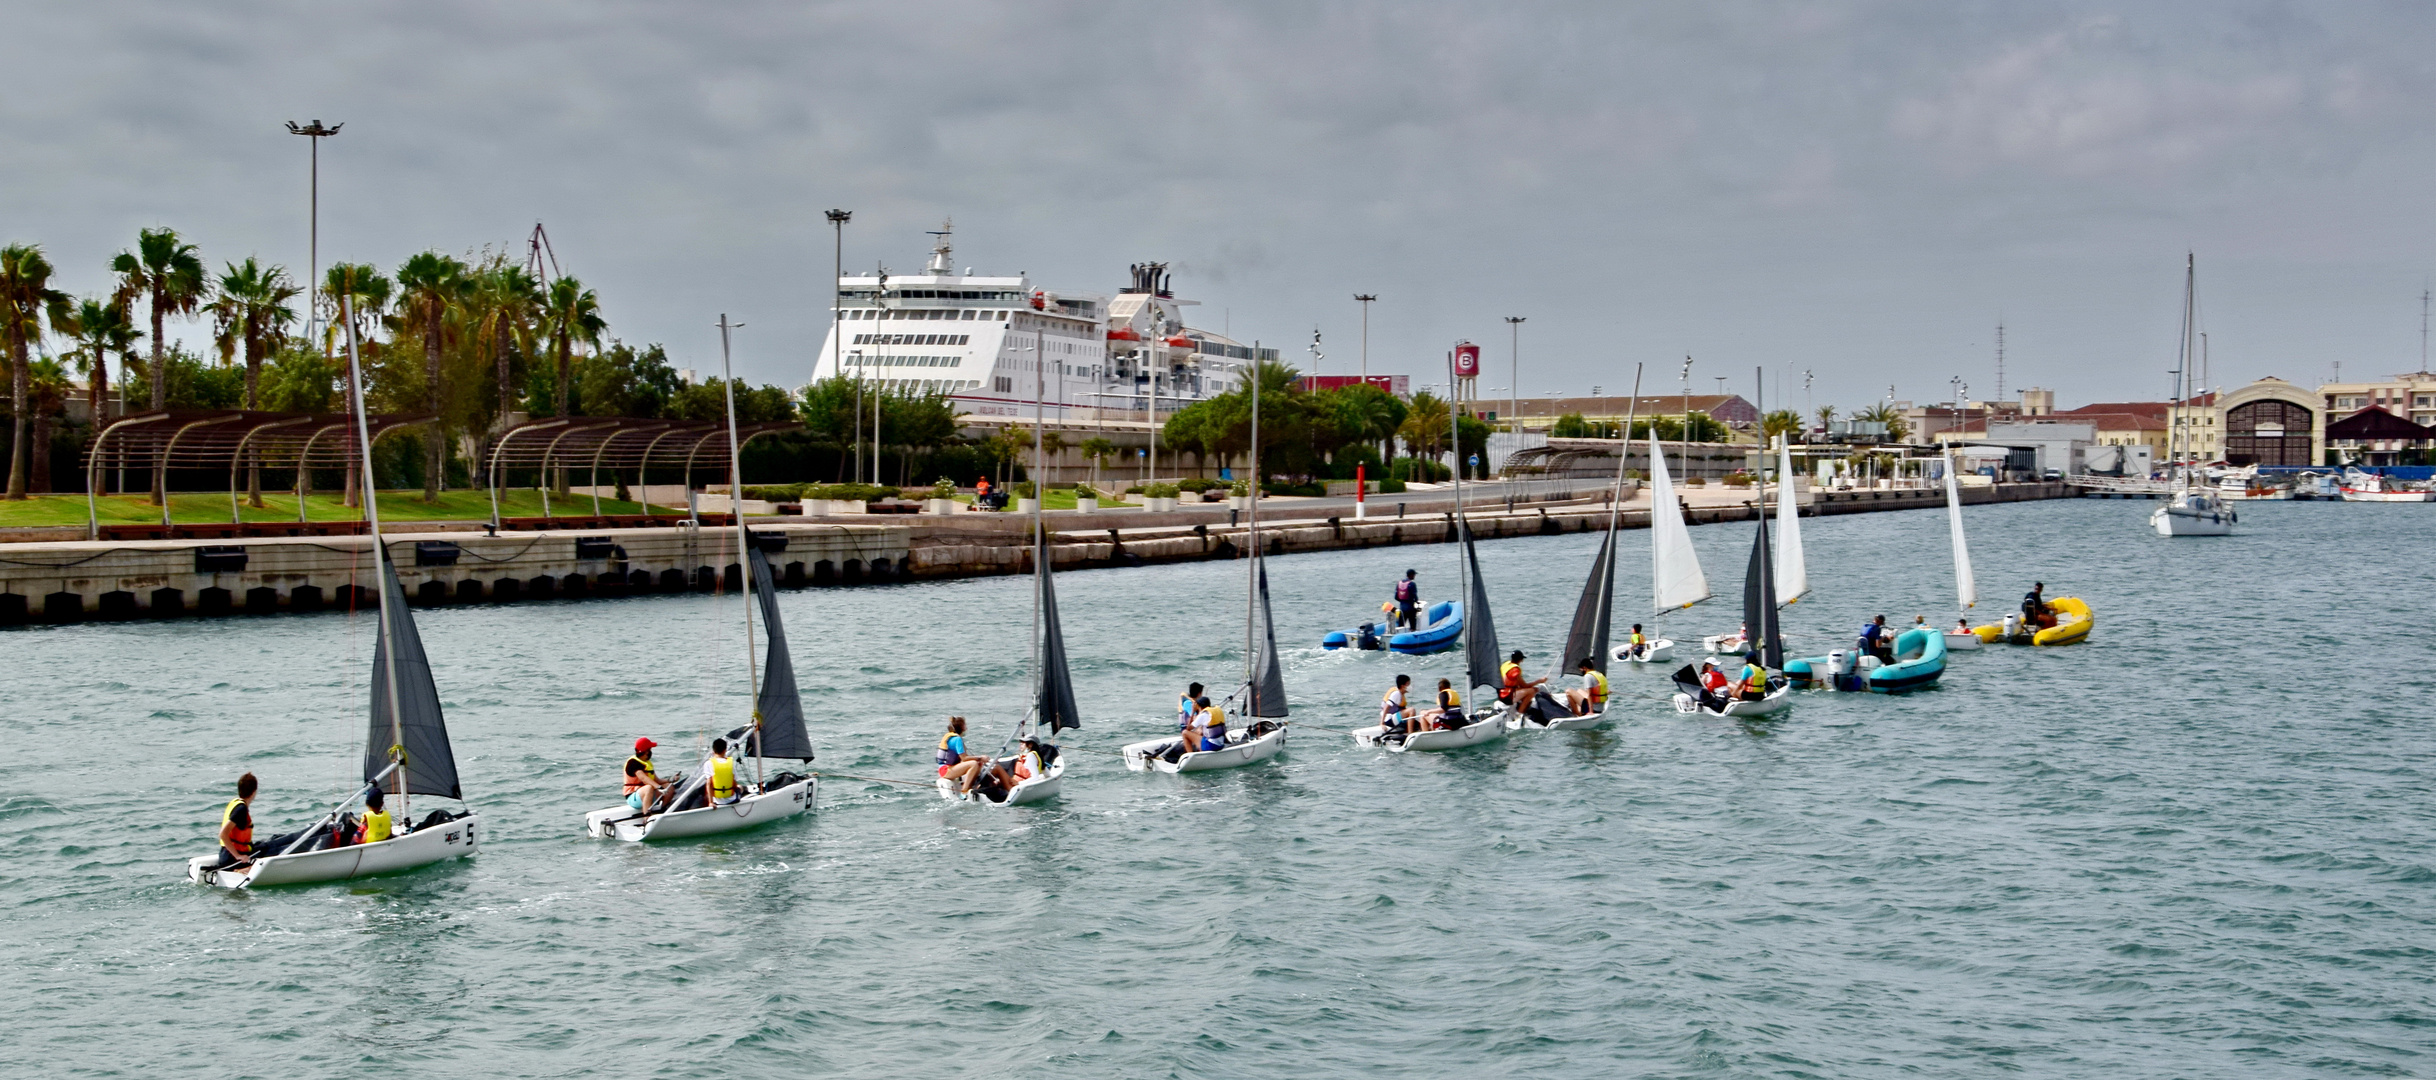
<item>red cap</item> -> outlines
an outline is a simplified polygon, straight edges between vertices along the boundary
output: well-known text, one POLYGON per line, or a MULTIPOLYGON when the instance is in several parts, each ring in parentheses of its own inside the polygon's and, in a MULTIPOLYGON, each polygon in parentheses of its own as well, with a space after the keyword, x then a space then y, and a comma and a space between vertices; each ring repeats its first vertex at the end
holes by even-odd
POLYGON ((652 740, 646 737, 638 737, 634 745, 634 752, 639 754, 654 748, 657 744, 652 740))

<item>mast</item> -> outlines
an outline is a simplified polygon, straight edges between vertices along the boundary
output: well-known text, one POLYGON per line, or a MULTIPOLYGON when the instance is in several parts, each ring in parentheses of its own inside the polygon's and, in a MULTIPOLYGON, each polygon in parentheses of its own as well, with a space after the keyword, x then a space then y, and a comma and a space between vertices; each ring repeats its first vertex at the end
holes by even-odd
POLYGON ((730 501, 739 544, 739 561, 742 585, 739 596, 744 600, 745 654, 748 684, 753 702, 753 754, 756 764, 756 781, 760 781, 761 715, 759 704, 759 676, 754 663, 753 578, 749 551, 751 538, 743 518, 740 449, 734 400, 730 338, 731 330, 743 324, 731 324, 723 312, 718 323, 722 347, 723 384, 731 464, 730 501))
POLYGON ((1247 539, 1249 548, 1247 563, 1247 616, 1245 632, 1247 694, 1257 678, 1254 626, 1259 598, 1259 560, 1262 554, 1257 531, 1258 505, 1261 499, 1260 426, 1261 371, 1259 367, 1259 345, 1256 339, 1253 349, 1251 392, 1250 494, 1247 539))
MULTIPOLYGON (((1463 464, 1460 442, 1460 414, 1461 382, 1456 373, 1455 354, 1451 349, 1448 354, 1450 433, 1450 456, 1454 462, 1453 486, 1458 534, 1459 587, 1465 599, 1461 633, 1468 666, 1477 612, 1471 611, 1468 560, 1461 549, 1462 541, 1468 539, 1468 524, 1465 518, 1461 487, 1463 464)), ((1467 674, 1467 685, 1462 690, 1467 697, 1472 691, 1467 674)))
MULTIPOLYGON (((381 629, 385 691, 390 704, 392 755, 402 754, 404 744, 399 690, 397 682, 396 635, 386 582, 387 556, 382 539, 368 429, 367 408, 363 394, 358 339, 353 315, 351 286, 341 294, 347 332, 349 388, 353 399, 355 427, 361 461, 363 497, 375 560, 374 573, 380 597, 378 613, 381 629)), ((398 767, 394 773, 400 820, 410 820, 407 770, 398 767)))
MULTIPOLYGON (((1033 697, 1036 709, 1046 685, 1046 657, 1042 648, 1041 615, 1043 604, 1043 583, 1048 572, 1049 549, 1045 532, 1045 477, 1033 476, 1035 574, 1031 628, 1033 656, 1033 697)), ((1039 471, 1044 453, 1044 442, 1045 330, 1042 319, 1035 318, 1035 452, 1033 471, 1039 471)), ((1155 376, 1153 384, 1155 418, 1155 376)))

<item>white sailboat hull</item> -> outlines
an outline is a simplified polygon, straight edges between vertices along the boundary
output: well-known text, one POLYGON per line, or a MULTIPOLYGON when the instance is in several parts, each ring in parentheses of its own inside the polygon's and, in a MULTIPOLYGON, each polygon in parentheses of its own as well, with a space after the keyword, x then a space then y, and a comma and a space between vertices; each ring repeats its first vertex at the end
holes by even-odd
POLYGON ((2343 501, 2360 502, 2401 502, 2410 503, 2436 501, 2436 492, 2416 491, 2368 491, 2345 488, 2341 492, 2343 501))
POLYGON ((1630 645, 1616 646, 1611 650, 1613 660, 1638 664, 1652 664, 1670 661, 1674 656, 1675 643, 1669 639, 1657 639, 1648 642, 1643 652, 1637 655, 1632 652, 1630 645))
POLYGON ((735 803, 646 816, 622 803, 586 814, 587 835, 596 838, 612 837, 629 842, 678 839, 738 831, 803 814, 814 805, 818 780, 808 777, 790 784, 741 798, 735 803))
POLYGON ((1713 654, 1739 654, 1747 650, 1748 640, 1744 633, 1737 632, 1730 634, 1714 635, 1703 637, 1701 641, 1704 650, 1713 654))
POLYGON ((2232 533, 2236 518, 2231 511, 2215 506, 2210 499, 2205 507, 2184 504, 2180 499, 2154 510, 2150 522, 2158 535, 2166 537, 2210 536, 2226 536, 2232 533))
POLYGON ((210 870, 218 855, 197 856, 189 862, 188 879, 196 883, 231 889, 327 882, 395 873, 474 854, 478 846, 476 816, 470 813, 461 818, 396 836, 384 841, 288 855, 264 856, 244 870, 210 870))
POLYGON ((1705 707, 1689 694, 1677 693, 1673 699, 1676 710, 1680 713, 1712 716, 1749 717, 1773 715, 1791 705, 1791 686, 1788 684, 1757 700, 1738 700, 1727 703, 1722 711, 1705 707))
POLYGON ((1230 733, 1228 746, 1223 750, 1191 752, 1181 755, 1177 761, 1169 762, 1162 755, 1176 743, 1176 738, 1148 740, 1127 745, 1121 749, 1128 770, 1139 772, 1152 771, 1175 774, 1238 768, 1272 759, 1285 751, 1286 725, 1279 723, 1276 728, 1257 737, 1249 737, 1243 733, 1230 733))
POLYGON ((1389 729, 1383 724, 1355 731, 1351 734, 1358 746, 1383 748, 1395 752, 1460 750, 1480 745, 1505 737, 1507 730, 1501 708, 1475 715, 1474 721, 1461 728, 1450 730, 1434 729, 1415 732, 1398 739, 1387 739, 1389 729))
POLYGON ((1979 650, 1983 644, 1975 633, 1969 632, 1945 631, 1943 636, 1948 651, 1965 650, 1979 650))
POLYGON ((1549 719, 1527 717, 1514 713, 1509 713, 1505 722, 1509 730, 1520 731, 1544 731, 1577 730, 1599 727, 1606 721, 1606 708, 1598 712, 1577 716, 1568 716, 1549 719))
MULTIPOLYGON (((946 801, 957 804, 975 804, 992 807, 1011 807, 1038 803, 1056 797, 1062 789, 1062 776, 1065 769, 1065 758, 1062 753, 1055 762, 1050 763, 1045 773, 1021 781, 1010 790, 1004 801, 994 802, 982 797, 962 795, 955 782, 942 777, 937 780, 937 789, 946 801)), ((1009 758, 1001 760, 1010 765, 1014 759, 1009 758)))

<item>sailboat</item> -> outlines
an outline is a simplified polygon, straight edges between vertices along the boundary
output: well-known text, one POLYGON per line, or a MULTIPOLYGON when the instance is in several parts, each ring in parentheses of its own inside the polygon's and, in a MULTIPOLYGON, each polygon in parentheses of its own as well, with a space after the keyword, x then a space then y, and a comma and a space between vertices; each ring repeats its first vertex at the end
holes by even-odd
MULTIPOLYGON (((1559 649, 1548 682, 1556 682, 1579 669, 1580 662, 1588 661, 1603 679, 1613 658, 1631 650, 1610 651, 1614 565, 1622 507, 1622 484, 1633 417, 1629 409, 1623 440, 1619 443, 1617 475, 1610 493, 1610 521, 1579 600, 1564 645, 1559 649)), ((1544 694, 1535 699, 1530 714, 1515 713, 1508 718, 1508 726, 1515 729, 1562 730, 1594 727, 1604 722, 1606 707, 1602 701, 1595 710, 1577 715, 1551 695, 1544 694)), ((1637 405, 1639 377, 1637 368, 1634 399, 1637 405)), ((1656 651, 1653 643, 1644 653, 1656 651)))
MULTIPOLYGON (((1682 610, 1713 596, 1697 557, 1658 442, 1653 431, 1650 441, 1652 488, 1651 529, 1653 616, 1682 610)), ((1642 655, 1632 655, 1628 646, 1613 653, 1617 659, 1635 663, 1657 663, 1671 660, 1675 644, 1671 639, 1653 638, 1642 655)))
POLYGON ((1962 614, 1956 629, 1943 631, 1943 639, 1948 650, 1977 650, 1983 645, 1978 635, 1967 628, 1968 611, 1975 606, 1978 596, 1963 523, 1956 459, 1949 447, 1945 455, 1944 484, 1948 512, 1952 560, 1955 574, 1958 603, 1962 614))
MULTIPOLYGON (((942 776, 936 781, 939 794, 949 802, 1008 807, 1038 803, 1059 795, 1066 763, 1055 741, 1058 731, 1082 726, 1070 678, 1054 590, 1051 551, 1041 507, 1047 499, 1035 499, 1032 526, 1032 560, 1034 573, 1033 652, 1033 704, 1006 744, 1028 736, 1039 740, 1042 771, 1018 779, 999 799, 961 792, 958 783, 942 776)), ((1032 349, 1035 369, 1035 462, 1045 461, 1042 387, 1046 380, 1045 332, 1037 328, 1032 349)), ((1007 755, 1003 744, 996 764, 1011 771, 1023 755, 1007 755)))
MULTIPOLYGON (((1462 466, 1458 439, 1455 493, 1460 572, 1465 592, 1461 636, 1466 662, 1465 685, 1457 692, 1464 695, 1482 686, 1496 687, 1502 682, 1495 630, 1461 496, 1462 466)), ((1476 705, 1460 711, 1461 726, 1444 727, 1434 699, 1422 715, 1432 718, 1428 728, 1407 734, 1382 722, 1351 733, 1358 746, 1382 746, 1394 752, 1455 750, 1475 746, 1504 737, 1508 729, 1503 720, 1504 704, 1476 705)), ((1458 405, 1450 400, 1451 431, 1460 433, 1458 405)))
MULTIPOLYGON (((707 754, 698 773, 681 784, 661 812, 644 813, 623 802, 586 814, 587 835, 597 838, 613 836, 626 841, 673 839, 737 831, 800 815, 815 803, 817 778, 785 770, 765 777, 761 770, 768 759, 791 759, 808 764, 814 757, 767 558, 738 513, 735 520, 745 584, 754 596, 745 606, 746 672, 754 703, 752 722, 724 736, 738 756, 755 759, 755 776, 749 782, 738 776, 738 794, 731 802, 714 804, 707 787, 713 764, 707 754), (759 675, 750 659, 756 606, 769 635, 759 675)), ((731 491, 742 491, 731 369, 727 382, 727 414, 731 459, 731 491)), ((724 366, 729 325, 722 315, 721 325, 724 366)))
MULTIPOLYGON (((2229 536, 2238 520, 2238 515, 2207 484, 2194 482, 2192 462, 2184 459, 2197 453, 2190 437, 2184 434, 2191 418, 2187 407, 2178 412, 2168 441, 2174 482, 2164 505, 2152 512, 2149 522, 2159 536, 2229 536)), ((2179 365, 2175 371, 2175 399, 2186 404, 2199 388, 2191 372, 2197 357, 2195 256, 2186 255, 2186 294, 2179 365), (2186 397, 2186 388, 2195 392, 2186 397)))
MULTIPOLYGON (((1760 667, 1779 672, 1786 666, 1778 620, 1778 579, 1770 542, 1768 516, 1763 512, 1755 514, 1755 534, 1744 580, 1743 633, 1748 636, 1747 648, 1758 656, 1760 667)), ((1673 676, 1679 688, 1674 700, 1678 712, 1739 716, 1762 716, 1776 713, 1790 703, 1791 683, 1778 676, 1770 678, 1768 692, 1759 699, 1727 701, 1721 708, 1714 705, 1702 694, 1692 668, 1686 665, 1673 676)), ((1765 476, 1763 471, 1756 505, 1766 507, 1765 476)), ((1807 588, 1806 569, 1800 586, 1807 588)))
POLYGON ((1261 390, 1257 373, 1252 383, 1251 457, 1254 492, 1250 505, 1246 542, 1250 553, 1247 566, 1246 667, 1244 686, 1228 699, 1238 718, 1251 720, 1247 728, 1228 730, 1224 749, 1198 750, 1181 747, 1181 737, 1147 740, 1126 745, 1121 752, 1129 770, 1181 773, 1235 768, 1267 760, 1284 752, 1288 710, 1270 605, 1264 550, 1259 538, 1259 430, 1261 390))
POLYGON ((1775 574, 1775 593, 1779 608, 1797 602, 1810 592, 1804 546, 1802 541, 1794 470, 1790 450, 1790 435, 1780 436, 1778 471, 1780 487, 1777 509, 1778 553, 1775 574))
POLYGON ((473 854, 477 848, 477 817, 471 809, 433 812, 420 822, 411 821, 408 799, 415 794, 464 801, 438 693, 392 560, 381 538, 351 301, 347 303, 349 387, 355 406, 357 444, 364 456, 361 469, 375 575, 379 581, 378 626, 374 646, 367 745, 363 761, 364 785, 305 829, 257 846, 252 861, 240 867, 218 868, 219 854, 194 857, 187 865, 190 882, 234 889, 334 881, 398 872, 473 854), (348 808, 376 790, 386 792, 398 826, 389 840, 354 844, 348 808))

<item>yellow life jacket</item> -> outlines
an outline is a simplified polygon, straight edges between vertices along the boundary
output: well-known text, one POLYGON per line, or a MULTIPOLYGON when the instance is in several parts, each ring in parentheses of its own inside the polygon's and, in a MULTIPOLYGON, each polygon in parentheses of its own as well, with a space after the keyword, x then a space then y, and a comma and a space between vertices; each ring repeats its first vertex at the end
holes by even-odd
MULTIPOLYGON (((241 857, 250 857, 252 853, 252 844, 253 830, 251 825, 249 811, 249 823, 246 828, 235 830, 227 845, 232 852, 241 857)), ((240 798, 231 800, 224 809, 221 825, 224 831, 228 829, 235 809, 244 805, 244 799, 240 798)))
POLYGON ((1205 713, 1203 720, 1203 726, 1223 726, 1227 719, 1222 707, 1213 704, 1205 713))
POLYGON ((711 765, 710 794, 713 799, 727 799, 736 797, 738 790, 734 774, 734 761, 724 756, 712 758, 711 765))
MULTIPOLYGON (((643 780, 635 772, 624 772, 623 777, 624 793, 631 794, 643 786, 643 780)), ((638 756, 630 756, 627 760, 628 765, 641 764, 640 774, 651 776, 656 779, 656 770, 651 762, 638 756)))
POLYGON ((1603 707, 1609 692, 1608 681, 1604 675, 1594 669, 1585 673, 1590 695, 1590 700, 1594 707, 1603 707))
POLYGON ((1508 687, 1519 687, 1523 681, 1521 665, 1512 661, 1507 661, 1500 666, 1501 678, 1508 687))
POLYGON ((1765 669, 1752 664, 1747 664, 1743 670, 1743 683, 1746 693, 1764 696, 1767 691, 1767 674, 1765 669))
POLYGON ((1635 631, 1630 636, 1630 644, 1637 646, 1642 645, 1646 643, 1645 635, 1641 632, 1635 631))
POLYGON ((1450 688, 1438 691, 1438 700, 1441 707, 1448 709, 1461 708, 1461 696, 1457 691, 1450 688))
POLYGON ((384 811, 375 811, 367 810, 362 819, 362 836, 361 843, 368 844, 382 842, 392 837, 392 818, 384 811))

